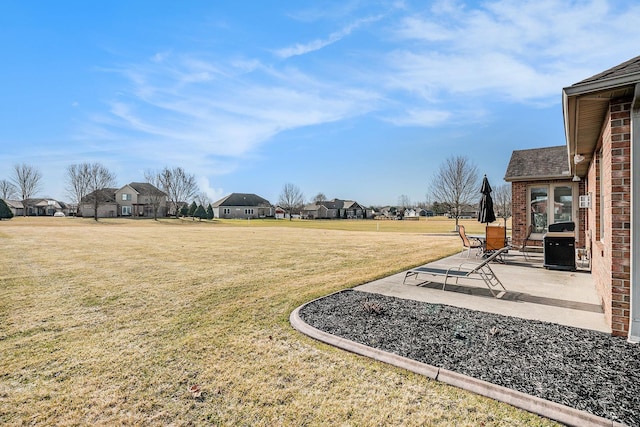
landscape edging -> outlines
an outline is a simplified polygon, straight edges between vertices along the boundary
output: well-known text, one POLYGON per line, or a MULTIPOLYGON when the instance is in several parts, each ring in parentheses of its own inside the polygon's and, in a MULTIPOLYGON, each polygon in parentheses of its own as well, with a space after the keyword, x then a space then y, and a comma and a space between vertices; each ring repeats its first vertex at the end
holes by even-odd
POLYGON ((508 404, 562 423, 571 426, 581 427, 586 425, 593 426, 622 427, 626 425, 590 413, 491 383, 445 369, 437 367, 375 348, 324 332, 304 322, 299 315, 299 311, 310 302, 308 302, 295 309, 290 315, 290 323, 294 329, 314 339, 347 351, 393 365, 447 384, 508 404))

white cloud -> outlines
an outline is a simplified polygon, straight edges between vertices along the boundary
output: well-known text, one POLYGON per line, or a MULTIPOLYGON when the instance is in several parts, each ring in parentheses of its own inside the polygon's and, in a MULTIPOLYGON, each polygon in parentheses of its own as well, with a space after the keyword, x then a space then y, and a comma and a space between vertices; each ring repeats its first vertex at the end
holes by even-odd
POLYGON ((568 2, 557 0, 541 0, 517 2, 500 0, 484 3, 478 8, 471 8, 461 2, 445 1, 435 4, 431 9, 410 15, 401 20, 394 33, 399 45, 406 45, 388 54, 387 59, 389 66, 397 73, 387 76, 386 83, 389 87, 415 93, 426 99, 435 101, 449 94, 463 94, 469 96, 481 96, 490 95, 516 102, 557 102, 561 88, 576 82, 633 56, 636 52, 629 52, 629 46, 640 44, 640 35, 632 21, 640 22, 640 6, 615 7, 603 0, 568 2))
POLYGON ((431 127, 440 125, 450 120, 453 114, 449 111, 433 110, 423 110, 409 109, 405 115, 385 118, 382 119, 398 126, 408 126, 431 127))
POLYGON ((350 34, 355 30, 363 25, 371 23, 380 20, 383 16, 377 16, 360 19, 338 31, 332 33, 325 39, 317 39, 306 44, 298 43, 292 46, 275 50, 274 53, 279 57, 285 59, 290 57, 302 55, 319 50, 323 48, 339 41, 350 34))

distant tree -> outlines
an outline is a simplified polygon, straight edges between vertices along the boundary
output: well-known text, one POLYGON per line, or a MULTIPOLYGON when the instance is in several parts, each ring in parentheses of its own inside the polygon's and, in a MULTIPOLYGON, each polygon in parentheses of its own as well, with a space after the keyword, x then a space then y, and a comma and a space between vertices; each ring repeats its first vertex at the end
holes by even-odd
POLYGON ((193 199, 198 190, 196 180, 194 175, 187 174, 181 167, 170 169, 166 167, 157 173, 159 181, 161 185, 159 188, 165 192, 176 216, 178 216, 180 204, 189 200, 193 199))
POLYGON ((314 196, 312 200, 314 203, 318 202, 322 202, 327 200, 327 198, 324 193, 320 192, 314 196))
POLYGON ((4 200, 5 199, 0 199, 0 220, 5 219, 10 219, 14 216, 11 210, 4 200))
POLYGON ((289 213, 289 219, 292 220, 292 211, 297 208, 299 208, 303 205, 304 201, 304 197, 300 189, 295 185, 290 183, 286 183, 283 188, 280 194, 279 199, 279 205, 289 213))
POLYGON ((18 195, 17 189, 15 185, 8 181, 3 179, 4 180, 0 180, 0 199, 7 200, 11 200, 17 197, 18 195))
POLYGON ((196 211, 198 206, 194 200, 189 207, 188 214, 188 216, 193 217, 195 216, 195 211, 196 211))
POLYGON ((147 194, 148 201, 152 208, 154 220, 157 220, 158 212, 161 206, 167 199, 167 194, 161 189, 163 185, 159 172, 150 171, 146 171, 144 175, 147 182, 155 187, 159 191, 152 190, 150 194, 147 194))
POLYGON ((211 201, 208 195, 204 192, 199 192, 196 198, 196 203, 197 201, 198 205, 206 206, 211 203, 211 201))
POLYGON ((411 202, 410 198, 406 195, 405 196, 404 194, 399 197, 398 202, 399 205, 403 210, 411 207, 411 202))
POLYGON ((459 218, 462 212, 462 208, 467 205, 474 203, 475 199, 479 197, 479 190, 480 188, 477 167, 470 162, 466 157, 462 156, 453 157, 453 155, 444 162, 434 176, 431 183, 431 191, 435 200, 439 200, 443 203, 448 203, 451 207, 451 215, 455 218, 456 228, 458 228, 459 218))
POLYGON ((66 190, 72 202, 77 204, 79 206, 82 200, 89 192, 89 175, 90 163, 82 163, 80 164, 73 164, 68 166, 66 172, 66 190))
POLYGON ((214 218, 214 212, 211 204, 209 204, 206 210, 207 215, 207 219, 210 220, 214 218))
MULTIPOLYGON (((188 216, 189 212, 189 206, 187 203, 183 203, 181 207, 179 212, 182 217, 184 217, 188 216)), ((177 212, 176 215, 177 217, 177 212)))
MULTIPOLYGON (((16 187, 23 202, 33 197, 40 187, 41 174, 35 167, 23 163, 14 165, 13 175, 11 178, 16 187)), ((27 216, 27 209, 25 205, 23 216, 27 216)))
POLYGON ((512 191, 511 184, 506 184, 498 185, 494 190, 492 194, 496 216, 503 219, 505 223, 505 228, 508 217, 509 219, 512 215, 512 191))
POLYGON ((202 205, 198 205, 193 215, 195 217, 200 219, 198 220, 206 219, 207 217, 207 213, 205 209, 202 205))
POLYGON ((116 186, 116 176, 100 163, 95 163, 91 164, 87 164, 86 175, 87 173, 87 196, 85 196, 85 200, 93 204, 94 220, 98 222, 98 216, 99 206, 100 206, 108 202, 113 195, 109 189, 116 186))

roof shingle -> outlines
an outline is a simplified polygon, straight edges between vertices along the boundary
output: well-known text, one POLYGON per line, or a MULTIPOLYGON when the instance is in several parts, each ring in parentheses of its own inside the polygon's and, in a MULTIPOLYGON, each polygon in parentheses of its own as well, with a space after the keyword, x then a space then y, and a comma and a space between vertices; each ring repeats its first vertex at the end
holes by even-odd
POLYGON ((507 181, 513 181, 550 179, 567 178, 570 174, 567 149, 565 145, 549 147, 521 150, 514 150, 511 157, 504 179, 507 181))

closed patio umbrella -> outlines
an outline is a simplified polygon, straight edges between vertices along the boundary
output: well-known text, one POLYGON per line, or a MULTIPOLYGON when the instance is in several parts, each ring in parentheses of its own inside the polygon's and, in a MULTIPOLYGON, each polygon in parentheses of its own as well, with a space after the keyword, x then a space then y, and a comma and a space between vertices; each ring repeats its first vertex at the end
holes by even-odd
POLYGON ((492 190, 486 175, 485 175, 483 179, 480 191, 482 194, 479 206, 478 222, 483 223, 493 223, 496 219, 493 207, 493 203, 491 195, 492 190))

